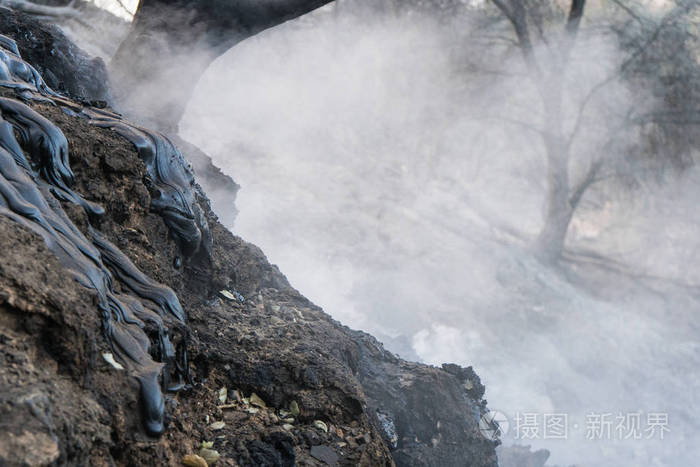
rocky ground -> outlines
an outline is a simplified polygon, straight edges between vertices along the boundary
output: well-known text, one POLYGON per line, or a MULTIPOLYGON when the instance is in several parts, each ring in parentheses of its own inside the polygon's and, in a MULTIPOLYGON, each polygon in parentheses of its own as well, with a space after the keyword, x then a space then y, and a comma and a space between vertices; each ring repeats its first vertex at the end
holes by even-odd
MULTIPOLYGON (((188 350, 191 381, 183 390, 166 395, 166 434, 157 440, 147 436, 142 428, 136 380, 103 358, 111 351, 102 333, 95 295, 70 277, 37 234, 0 215, 0 439, 0 465, 181 465, 184 459, 191 465, 283 465, 378 465, 496 466, 495 443, 480 436, 478 420, 485 411, 484 389, 472 369, 449 365, 438 368, 400 360, 369 335, 343 327, 297 292, 274 265, 268 263, 262 251, 223 228, 203 195, 199 201, 213 234, 212 258, 198 257, 175 268, 179 252, 160 216, 150 211, 150 194, 144 182, 146 168, 132 144, 109 129, 97 128, 51 104, 31 103, 32 108, 59 126, 68 140, 71 165, 76 177, 75 191, 106 209, 106 216, 92 225, 123 251, 144 273, 175 290, 188 316, 188 350)), ((107 99, 103 63, 85 57, 54 29, 3 9, 0 32, 17 40, 21 54, 47 78, 48 84, 80 101, 91 102, 107 99), (75 76, 96 78, 94 82, 76 81, 75 76)), ((88 218, 81 208, 65 202, 63 208, 77 227, 87 233, 88 218)), ((183 144, 184 157, 201 158, 196 149, 183 144)), ((13 90, 0 88, 0 95, 14 97, 13 90)))

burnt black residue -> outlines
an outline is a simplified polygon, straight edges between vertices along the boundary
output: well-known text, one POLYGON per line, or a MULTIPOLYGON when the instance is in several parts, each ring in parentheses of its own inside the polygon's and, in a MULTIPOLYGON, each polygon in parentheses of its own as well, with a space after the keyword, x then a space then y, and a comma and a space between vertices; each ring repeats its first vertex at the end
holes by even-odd
POLYGON ((151 209, 160 214, 172 233, 185 256, 192 256, 198 253, 208 257, 211 250, 211 237, 206 219, 196 200, 196 189, 194 175, 190 166, 185 160, 181 153, 167 137, 158 132, 139 127, 106 112, 87 108, 80 113, 97 126, 110 128, 130 141, 136 148, 148 171, 147 186, 152 194, 151 209))
MULTIPOLYGON (((71 189, 74 179, 69 163, 67 140, 59 128, 18 100, 0 98, 0 213, 40 235, 65 268, 84 286, 95 291, 105 336, 117 358, 140 383, 144 426, 149 435, 163 434, 164 404, 162 389, 178 390, 187 378, 186 341, 186 315, 173 291, 143 274, 119 249, 90 227, 89 238, 74 225, 62 209, 59 200, 82 206, 92 219, 105 213, 102 207, 86 200, 71 189), (115 277, 123 285, 121 293, 114 290, 115 277)), ((153 208, 159 212, 174 232, 184 250, 191 254, 201 249, 202 242, 202 215, 195 203, 191 189, 193 179, 180 154, 164 137, 132 126, 104 112, 92 114, 96 124, 112 127, 132 140, 145 160, 154 183, 161 196, 154 200, 153 208)), ((14 88, 22 99, 29 100, 50 98, 55 105, 63 106, 68 102, 50 90, 32 67, 23 62, 13 41, 0 35, 0 86, 14 88)))
POLYGON ((50 182, 52 191, 59 199, 72 202, 83 207, 91 217, 98 217, 104 214, 104 210, 101 206, 90 202, 71 190, 74 180, 74 176, 68 162, 68 145, 65 137, 58 127, 45 118, 18 101, 7 99, 0 99, 0 106, 4 119, 11 123, 18 132, 23 147, 28 148, 31 160, 36 161, 36 167, 44 178, 50 182))
POLYGON ((16 89, 22 91, 35 91, 42 95, 46 96, 57 95, 46 84, 41 76, 36 69, 22 59, 15 43, 12 39, 1 35, 0 44, 0 85, 16 89))
MULTIPOLYGON (((2 9, 0 15, 0 34, 10 34, 16 41, 16 45, 13 41, 1 39, 3 47, 17 55, 21 52, 25 62, 31 63, 41 76, 48 87, 81 102, 110 101, 107 70, 103 61, 99 58, 91 57, 70 41, 57 26, 28 15, 18 14, 11 10, 2 9)), ((49 3, 67 3, 69 1, 49 0, 49 3)), ((47 3, 47 0, 41 0, 35 3, 47 3)))

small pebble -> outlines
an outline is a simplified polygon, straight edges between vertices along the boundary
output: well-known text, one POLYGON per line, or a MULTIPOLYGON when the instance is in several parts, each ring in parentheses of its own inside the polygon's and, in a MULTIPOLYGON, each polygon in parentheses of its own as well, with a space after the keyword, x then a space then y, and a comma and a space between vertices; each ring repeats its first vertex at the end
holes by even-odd
POLYGON ((216 422, 215 422, 210 425, 210 429, 215 430, 219 430, 224 428, 226 424, 222 421, 218 421, 216 422))

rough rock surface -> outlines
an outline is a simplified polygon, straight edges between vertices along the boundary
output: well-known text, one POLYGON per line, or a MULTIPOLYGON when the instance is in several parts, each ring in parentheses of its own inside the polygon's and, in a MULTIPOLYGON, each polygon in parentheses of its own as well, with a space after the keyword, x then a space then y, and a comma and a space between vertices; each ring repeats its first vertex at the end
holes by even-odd
POLYGON ((189 161, 191 163, 196 174, 197 182, 203 188, 210 200, 227 200, 221 204, 226 207, 224 212, 217 213, 220 222, 225 226, 229 228, 233 226, 238 211, 235 206, 235 200, 240 187, 232 178, 221 171, 218 167, 214 165, 210 157, 194 145, 184 140, 177 135, 169 135, 172 140, 182 152, 186 154, 189 161))
MULTIPOLYGON (((32 108, 59 126, 68 139, 76 192, 105 208, 107 214, 95 228, 125 253, 144 273, 175 290, 189 317, 189 362, 192 381, 184 390, 166 396, 166 434, 158 440, 145 435, 140 418, 137 383, 102 357, 111 351, 102 335, 95 295, 69 277, 39 236, 0 215, 0 425, 0 465, 180 465, 185 455, 196 454, 206 458, 214 449, 221 456, 216 465, 369 465, 496 466, 495 444, 480 436, 477 422, 484 411, 483 387, 472 370, 449 365, 439 368, 403 361, 387 351, 373 337, 340 325, 294 290, 276 267, 269 264, 261 250, 230 233, 218 221, 205 199, 201 203, 213 235, 212 257, 186 260, 180 269, 174 266, 178 251, 161 217, 149 210, 150 194, 143 181, 147 170, 132 144, 109 129, 98 128, 51 105, 33 103, 32 108)), ((18 16, 3 12, 0 33, 16 38, 21 54, 41 72, 51 71, 61 82, 71 83, 71 77, 98 76, 104 69, 98 62, 72 59, 80 52, 53 54, 55 33, 18 16)), ((88 220, 82 208, 63 202, 64 209, 78 228, 87 232, 88 220)), ((65 90, 75 98, 93 100, 97 95, 81 95, 66 83, 65 90)), ((13 96, 13 91, 0 88, 0 95, 13 96)), ((182 146, 186 158, 194 150, 182 146)))
POLYGON ((44 24, 26 15, 18 15, 0 6, 0 32, 11 37, 16 41, 24 59, 36 67, 49 87, 80 101, 109 101, 107 69, 101 58, 92 58, 67 39, 56 26, 44 24))

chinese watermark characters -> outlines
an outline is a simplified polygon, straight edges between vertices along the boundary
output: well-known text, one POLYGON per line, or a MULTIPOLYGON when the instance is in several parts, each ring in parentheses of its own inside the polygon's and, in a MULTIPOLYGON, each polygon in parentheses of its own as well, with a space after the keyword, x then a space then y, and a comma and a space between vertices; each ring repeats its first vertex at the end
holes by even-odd
POLYGON ((566 413, 517 412, 513 417, 508 417, 501 412, 493 411, 484 415, 480 422, 480 429, 486 438, 495 439, 507 435, 511 430, 513 437, 517 440, 549 440, 558 439, 565 440, 582 434, 586 440, 636 440, 663 439, 670 431, 668 414, 664 412, 616 412, 588 412, 583 420, 575 420, 566 413))

